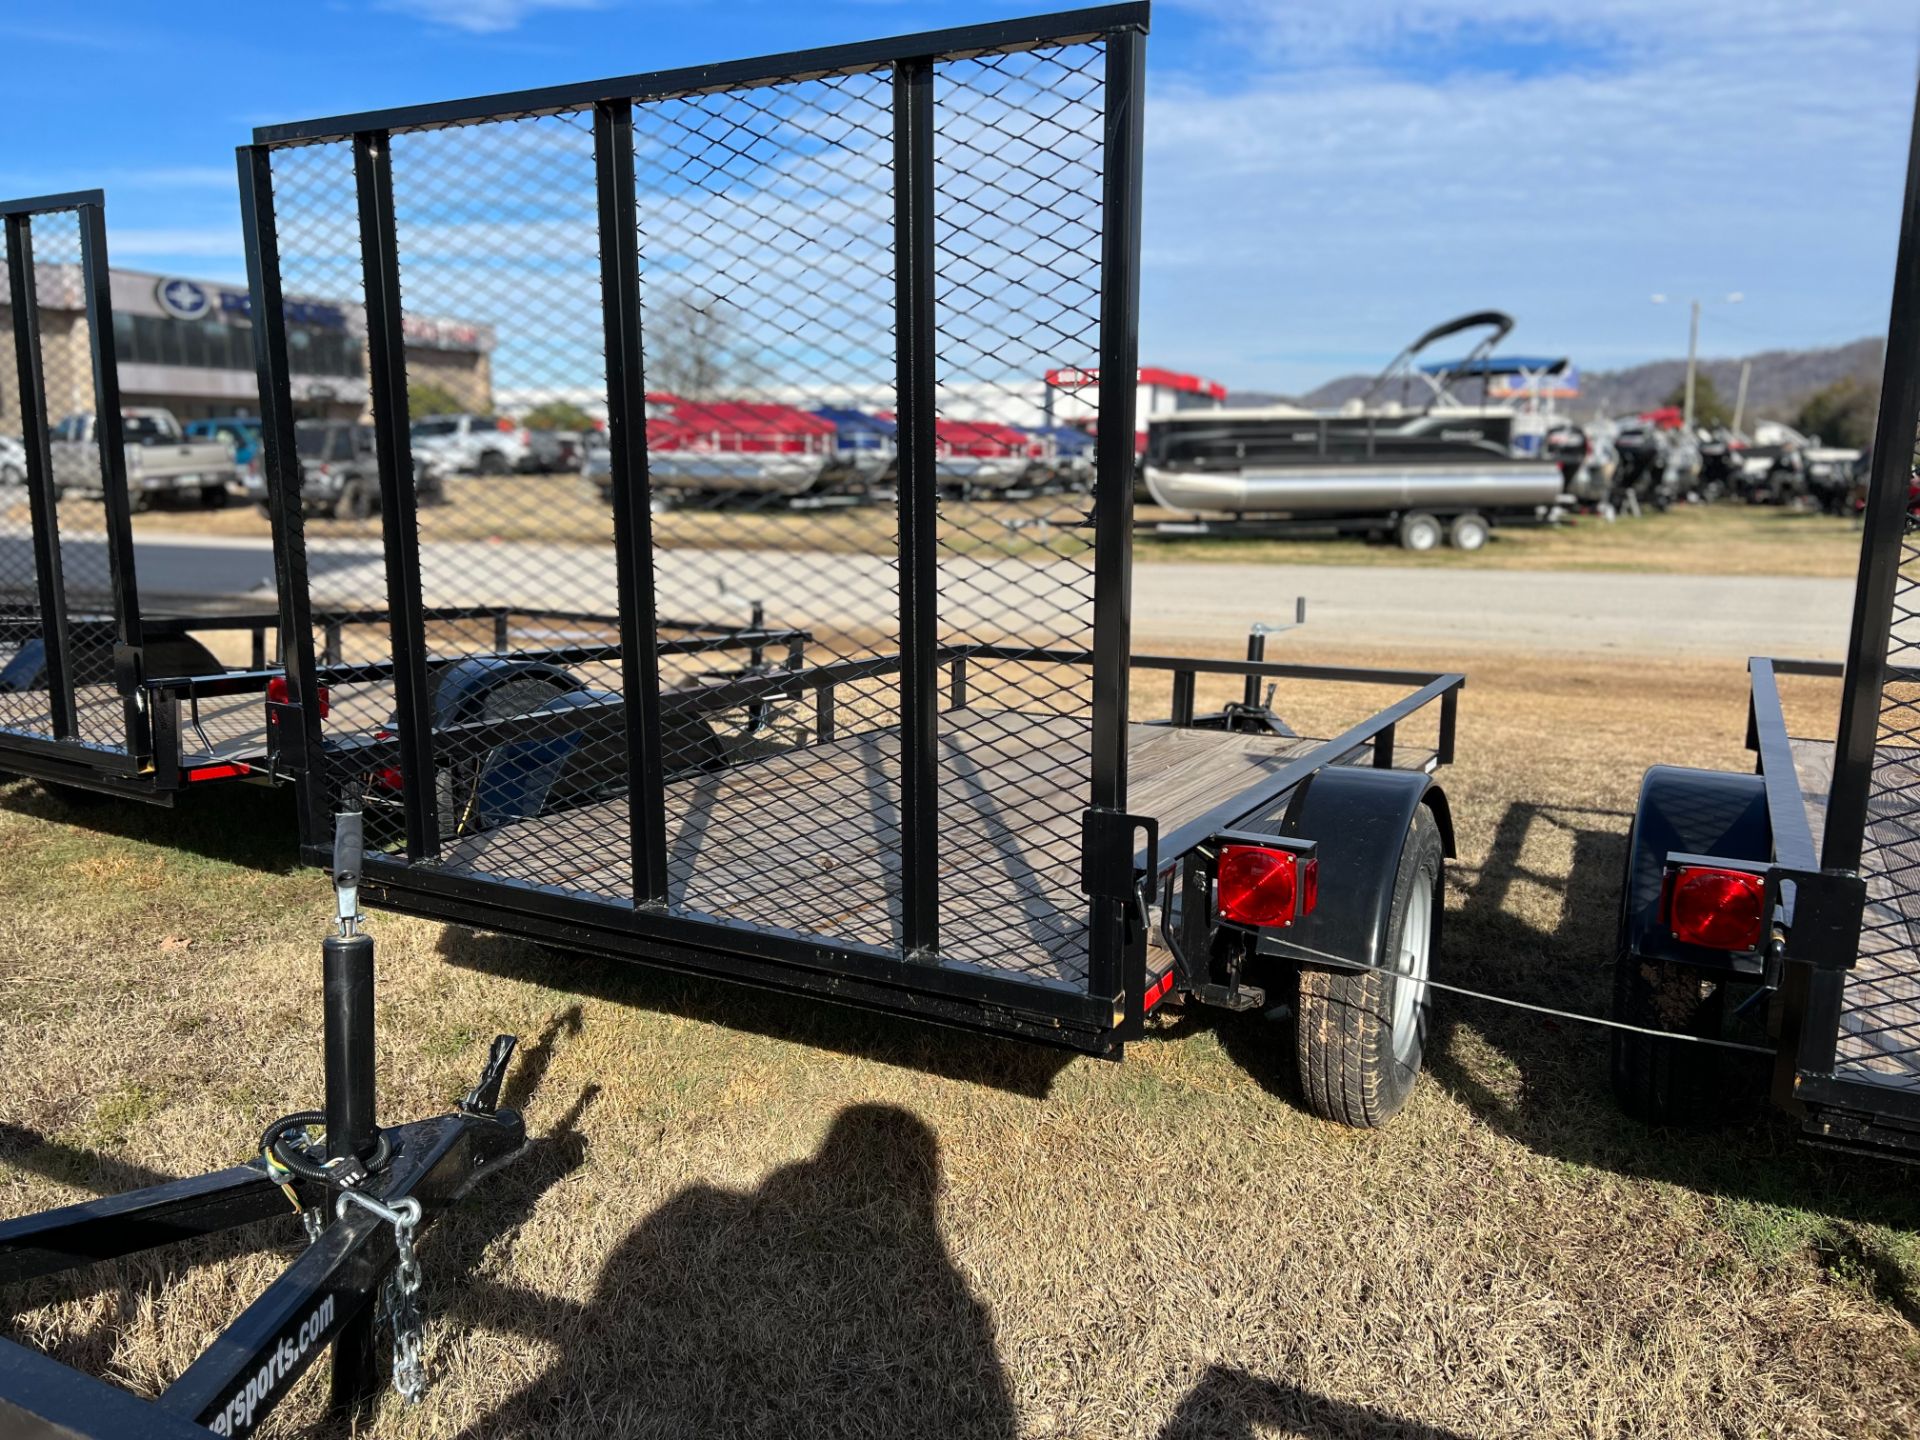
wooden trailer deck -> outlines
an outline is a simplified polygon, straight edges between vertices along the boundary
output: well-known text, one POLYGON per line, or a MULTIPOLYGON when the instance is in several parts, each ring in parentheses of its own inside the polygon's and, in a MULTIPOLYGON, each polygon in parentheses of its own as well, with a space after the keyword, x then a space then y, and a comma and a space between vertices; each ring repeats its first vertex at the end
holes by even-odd
MULTIPOLYGON (((1920 751, 1908 763, 1882 745, 1876 756, 1876 793, 1885 793, 1890 785, 1913 799, 1900 815, 1887 815, 1879 805, 1867 828, 1867 898, 1858 963, 1847 979, 1836 1062, 1837 1072, 1851 1078, 1920 1089, 1920 751)), ((1816 846, 1823 838, 1834 759, 1834 741, 1794 739, 1792 744, 1795 766, 1816 846)))
MULTIPOLYGON (((678 911, 897 950, 900 942, 899 736, 894 729, 875 729, 668 784, 669 902, 678 911)), ((1040 983, 1082 989, 1087 980, 1087 903, 1078 883, 1090 729, 1085 718, 967 710, 964 730, 943 726, 939 748, 942 960, 1040 983)), ((627 802, 622 797, 456 839, 442 848, 441 867, 540 887, 630 901, 627 802)), ((1325 742, 1135 724, 1129 747, 1129 810, 1157 819, 1163 834, 1202 815, 1325 742)), ((1402 745, 1394 754, 1400 768, 1432 770, 1436 753, 1402 745)), ((1365 764, 1372 752, 1364 746, 1348 759, 1365 764)))

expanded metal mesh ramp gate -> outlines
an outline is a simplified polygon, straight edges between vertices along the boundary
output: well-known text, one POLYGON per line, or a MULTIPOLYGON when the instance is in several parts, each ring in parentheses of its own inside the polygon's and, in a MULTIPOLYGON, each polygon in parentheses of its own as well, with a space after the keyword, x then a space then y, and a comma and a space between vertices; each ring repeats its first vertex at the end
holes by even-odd
POLYGON ((1861 563, 1848 648, 1837 742, 1814 756, 1807 793, 1826 796, 1809 807, 1819 828, 1819 865, 1827 874, 1858 875, 1865 889, 1858 944, 1839 948, 1806 979, 1793 1085, 1795 1097, 1816 1108, 1816 1125, 1829 1134, 1871 1133, 1885 1126, 1903 1148, 1914 1148, 1920 1127, 1920 536, 1913 489, 1920 471, 1920 109, 1916 103, 1879 413, 1873 446, 1861 563))
POLYGON ((0 453, 0 751, 133 776, 150 743, 131 665, 141 645, 110 300, 102 192, 88 191, 0 203, 5 229, 5 334, 0 345, 0 434, 20 434, 19 454, 0 453), (89 416, 99 417, 90 437, 84 431, 89 416))
POLYGON ((293 698, 280 722, 299 731, 307 841, 322 844, 333 808, 365 808, 373 888, 393 904, 510 928, 565 923, 633 952, 668 946, 735 974, 1104 1047, 1121 990, 1121 899, 1085 866, 1087 815, 1125 809, 1128 543, 1133 466, 1139 134, 1145 6, 1121 6, 762 60, 263 129, 240 158, 293 698), (292 441, 303 417, 372 418, 379 501, 360 516, 316 515, 292 441), (318 296, 348 297, 346 324, 366 337, 365 387, 302 373, 302 312, 318 296))

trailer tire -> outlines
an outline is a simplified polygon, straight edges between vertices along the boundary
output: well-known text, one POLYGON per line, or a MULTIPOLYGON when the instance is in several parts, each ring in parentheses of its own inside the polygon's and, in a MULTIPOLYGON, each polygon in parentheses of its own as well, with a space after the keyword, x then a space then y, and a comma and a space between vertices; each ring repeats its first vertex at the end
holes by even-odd
POLYGON ((1491 526, 1485 518, 1476 513, 1467 513, 1455 517, 1448 529, 1448 542, 1453 548, 1465 552, 1473 552, 1484 548, 1491 537, 1491 526))
MULTIPOLYGON (((1767 1090, 1767 1057, 1630 1031, 1613 1032, 1610 1068, 1615 1099, 1629 1117, 1650 1125, 1706 1130, 1737 1122, 1756 1113, 1767 1090)), ((1720 1038, 1724 1034, 1729 984, 1723 979, 1689 967, 1622 954, 1616 962, 1612 1018, 1627 1024, 1703 1038, 1720 1038)))
MULTIPOLYGON (((1628 838, 1615 949, 1612 1018, 1624 1024, 1691 1037, 1766 1043, 1765 1009, 1739 1016, 1740 1004, 1752 996, 1757 980, 1717 972, 1659 953, 1672 945, 1658 916, 1665 857, 1672 852, 1711 854, 1737 860, 1765 860, 1772 848, 1763 783, 1759 777, 1656 766, 1645 777, 1628 838)), ((1737 1122, 1757 1114, 1769 1090, 1771 1061, 1765 1056, 1633 1031, 1614 1031, 1611 1036, 1610 1081, 1617 1103, 1628 1116, 1647 1124, 1700 1130, 1737 1122)))
POLYGON ((1439 521, 1434 516, 1421 512, 1416 512, 1402 517, 1398 529, 1398 540, 1401 547, 1411 552, 1423 552, 1435 550, 1442 543, 1443 531, 1439 521))
POLYGON ((220 510, 226 508, 229 502, 229 493, 224 485, 209 485, 200 488, 200 503, 204 510, 220 510))
MULTIPOLYGON (((1301 966, 1296 1031, 1296 1059, 1303 1101, 1319 1117, 1357 1128, 1377 1128, 1404 1105, 1421 1070, 1430 996, 1425 987, 1373 971, 1301 966)), ((1444 900, 1444 842, 1431 807, 1416 805, 1397 866, 1384 950, 1391 964, 1403 974, 1426 975, 1439 948, 1444 900)))

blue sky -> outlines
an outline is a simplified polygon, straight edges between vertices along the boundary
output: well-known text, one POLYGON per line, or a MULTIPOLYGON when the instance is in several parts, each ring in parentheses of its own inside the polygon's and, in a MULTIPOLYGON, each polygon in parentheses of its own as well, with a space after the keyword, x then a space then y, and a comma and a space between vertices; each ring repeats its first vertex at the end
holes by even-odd
MULTIPOLYGON (((1909 0, 1819 4, 1804 0, 1472 0, 1160 0, 1150 41, 1142 358, 1250 387, 1301 390, 1337 373, 1375 367, 1416 332, 1451 313, 1493 305, 1517 314, 1516 350, 1565 352, 1594 369, 1682 352, 1685 305, 1652 306, 1648 295, 1745 295, 1740 306, 1709 306, 1701 346, 1710 355, 1839 342, 1883 330, 1920 37, 1920 14, 1909 0)), ((720 59, 992 18, 1041 6, 822 0, 801 6, 769 0, 348 0, 292 5, 94 3, 85 8, 17 0, 0 14, 8 99, 0 123, 0 191, 12 194, 105 185, 116 262, 218 278, 242 276, 231 151, 254 124, 720 59)))

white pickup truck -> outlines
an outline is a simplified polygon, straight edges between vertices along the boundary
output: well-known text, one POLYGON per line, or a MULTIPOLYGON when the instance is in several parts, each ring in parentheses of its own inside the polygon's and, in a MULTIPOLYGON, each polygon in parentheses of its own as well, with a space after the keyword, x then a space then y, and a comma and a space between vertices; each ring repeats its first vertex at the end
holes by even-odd
POLYGON ((473 473, 492 476, 503 475, 530 468, 534 454, 529 432, 506 418, 469 414, 429 416, 414 421, 409 429, 413 454, 427 459, 440 473, 473 473))
MULTIPOLYGON (((208 508, 221 508, 244 482, 231 439, 188 441, 175 417, 166 409, 133 407, 122 411, 129 498, 134 509, 142 509, 157 496, 194 497, 208 508)), ((56 493, 100 498, 103 491, 93 413, 67 415, 52 432, 51 454, 56 493)))

